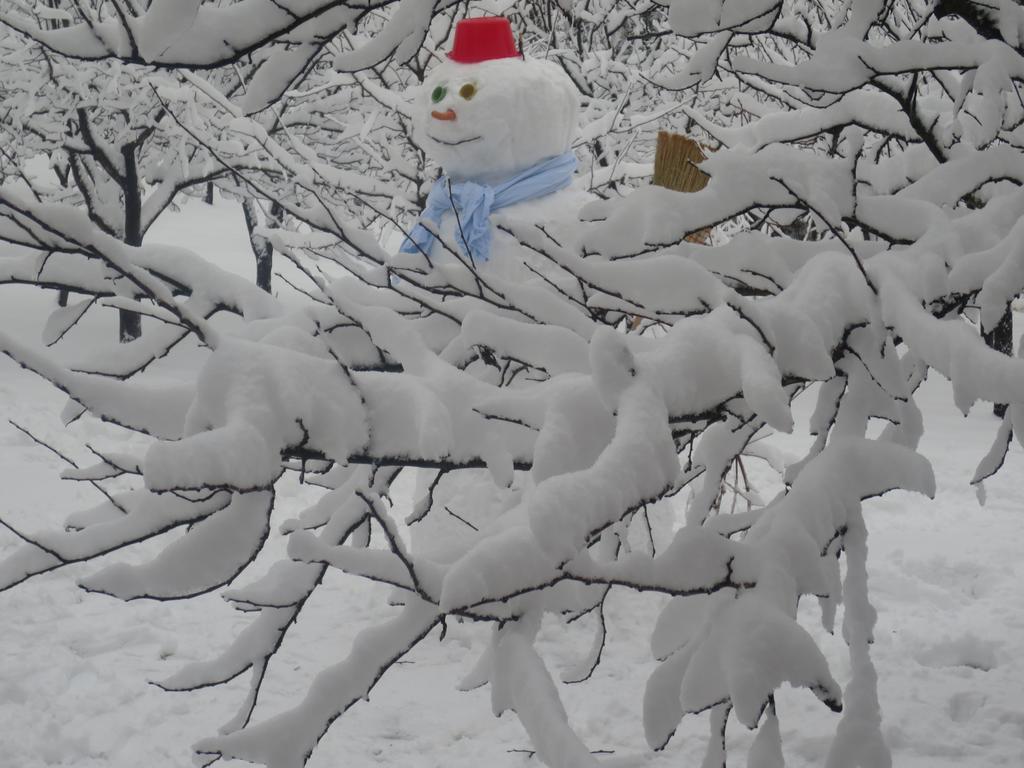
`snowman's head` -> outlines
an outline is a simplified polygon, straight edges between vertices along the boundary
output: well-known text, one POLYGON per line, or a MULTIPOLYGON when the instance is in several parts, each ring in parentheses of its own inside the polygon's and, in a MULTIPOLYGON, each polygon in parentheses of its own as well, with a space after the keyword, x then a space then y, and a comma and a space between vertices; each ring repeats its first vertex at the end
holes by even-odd
POLYGON ((437 162, 448 175, 456 180, 490 181, 526 169, 541 160, 568 152, 575 131, 579 102, 577 89, 567 75, 556 65, 547 61, 505 57, 467 64, 449 60, 434 68, 415 100, 414 125, 418 141, 430 158, 437 162))

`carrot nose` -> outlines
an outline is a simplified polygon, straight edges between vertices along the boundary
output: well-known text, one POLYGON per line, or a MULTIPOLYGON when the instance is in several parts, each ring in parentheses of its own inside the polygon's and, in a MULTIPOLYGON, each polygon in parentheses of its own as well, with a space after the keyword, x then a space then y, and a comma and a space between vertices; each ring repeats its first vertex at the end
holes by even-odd
POLYGON ((450 108, 444 112, 432 111, 431 116, 436 119, 444 121, 452 121, 456 120, 456 114, 454 109, 450 108))

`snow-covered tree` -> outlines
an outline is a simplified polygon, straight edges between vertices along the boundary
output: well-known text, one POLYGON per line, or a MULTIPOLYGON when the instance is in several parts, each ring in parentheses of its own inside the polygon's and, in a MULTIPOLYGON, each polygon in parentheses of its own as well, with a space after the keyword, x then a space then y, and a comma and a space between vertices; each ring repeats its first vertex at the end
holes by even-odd
MULTIPOLYGON (((17 181, 36 200, 82 207, 97 228, 131 246, 138 246, 153 223, 182 191, 220 176, 226 171, 171 120, 153 91, 164 78, 148 68, 106 61, 90 62, 70 61, 8 29, 0 30, 0 108, 3 112, 0 135, 4 148, 0 162, 0 178, 17 181)), ((9 279, 57 285, 62 291, 84 294, 88 297, 119 295, 135 298, 130 287, 120 293, 114 284, 100 294, 79 285, 36 274, 33 279, 11 275, 9 279)), ((141 315, 130 308, 120 308, 120 341, 131 341, 141 334, 141 315)), ((48 252, 54 263, 48 269, 58 271, 67 254, 48 252)), ((32 238, 14 230, 8 242, 32 244, 32 238)))
MULTIPOLYGON (((366 176, 339 181, 335 199, 318 193, 318 162, 260 131, 248 108, 202 88, 178 99, 217 98, 242 137, 290 172, 295 187, 279 204, 308 228, 302 248, 326 242, 343 278, 308 268, 307 304, 299 312, 190 255, 152 246, 130 247, 77 212, 0 189, 1 227, 32 246, 101 262, 131 282, 170 329, 205 349, 193 379, 159 387, 139 376, 118 380, 64 368, 30 345, 0 333, 0 350, 56 384, 81 410, 151 438, 144 450, 105 456, 71 478, 134 480, 134 487, 70 518, 67 532, 17 533, 25 544, 0 566, 0 586, 116 551, 176 528, 184 532, 149 563, 111 565, 84 579, 84 588, 124 598, 183 599, 219 588, 254 620, 223 653, 161 682, 169 690, 190 690, 250 675, 248 694, 222 733, 195 746, 203 760, 236 757, 283 768, 301 767, 327 729, 407 653, 454 619, 489 623, 495 629, 463 686, 489 685, 495 712, 514 710, 544 763, 575 768, 599 764, 571 727, 554 680, 533 642, 541 625, 597 615, 595 642, 570 680, 584 680, 602 659, 605 599, 612 589, 669 596, 650 638, 657 665, 642 703, 646 740, 666 749, 682 717, 708 712, 707 766, 725 765, 725 730, 732 720, 755 730, 750 765, 783 764, 776 690, 787 681, 839 713, 827 766, 887 765, 870 645, 875 614, 869 597, 863 500, 899 488, 932 494, 935 482, 926 458, 915 452, 923 427, 914 392, 931 369, 953 380, 954 407, 966 411, 977 399, 1010 404, 974 482, 995 473, 1024 417, 1024 362, 992 351, 960 313, 972 304, 988 331, 1024 285, 1019 243, 1023 195, 1021 7, 970 5, 957 17, 923 2, 782 3, 771 0, 673 1, 666 17, 651 6, 641 38, 681 37, 652 63, 638 53, 637 77, 685 95, 672 105, 720 148, 703 165, 711 183, 693 195, 648 186, 596 199, 584 189, 559 190, 559 205, 510 204, 468 235, 461 218, 440 206, 399 255, 381 245, 343 196, 388 195, 386 183, 366 176), (394 586, 393 603, 358 637, 349 656, 323 670, 294 709, 261 719, 260 693, 277 651, 329 568, 394 586), (766 430, 795 430, 790 403, 800 395, 816 398, 809 451, 785 470, 783 491, 768 503, 723 515, 723 482, 766 430), (796 613, 802 599, 816 598, 827 629, 841 615, 852 675, 844 691, 796 613), (276 484, 290 471, 324 488, 318 502, 284 522, 274 519, 276 484), (635 532, 649 531, 648 506, 685 498, 685 525, 640 547, 635 532), (275 524, 289 537, 288 556, 256 580, 245 576, 275 524), (685 236, 719 224, 735 234, 712 245, 689 243, 685 236), (706 112, 685 92, 710 84, 719 112, 706 112), (414 498, 402 498, 398 480, 417 471, 414 498), (218 325, 212 313, 236 310, 245 323, 218 325)), ((245 1, 231 5, 154 3, 130 23, 113 14, 57 32, 19 27, 67 55, 212 67, 284 38, 296 63, 376 5, 245 1), (158 46, 144 39, 162 13, 158 46)), ((535 166, 527 131, 554 143, 567 100, 553 64, 513 77, 506 59, 431 67, 415 101, 402 107, 454 185, 535 166), (489 151, 463 163, 474 141, 489 151)), ((408 54, 427 36, 433 5, 404 2, 391 9, 379 36, 360 48, 367 66, 408 54)), ((272 102, 295 79, 289 74, 248 98, 272 102)), ((570 20, 588 4, 563 2, 556 6, 570 20)))

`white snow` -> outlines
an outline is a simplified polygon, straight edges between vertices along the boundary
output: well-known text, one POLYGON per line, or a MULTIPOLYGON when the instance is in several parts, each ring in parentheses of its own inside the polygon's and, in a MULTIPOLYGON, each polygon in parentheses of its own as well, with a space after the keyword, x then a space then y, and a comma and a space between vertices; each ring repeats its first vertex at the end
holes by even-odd
MULTIPOLYGON (((644 187, 623 200, 592 202, 583 240, 556 225, 587 196, 578 187, 495 215, 495 258, 475 275, 455 254, 426 273, 421 259, 390 263, 374 236, 349 217, 333 227, 379 266, 365 281, 312 273, 312 304, 270 296, 168 244, 128 249, 81 214, 0 190, 5 206, 60 245, 102 255, 101 267, 126 276, 79 325, 68 330, 79 308, 53 311, 52 295, 5 286, 0 350, 71 395, 62 421, 81 415, 76 402, 104 415, 107 425, 85 415, 66 430, 56 415, 62 404, 28 372, 0 356, 0 409, 74 459, 72 470, 14 426, 0 428, 0 476, 9 490, 0 538, 0 586, 38 577, 0 595, 0 610, 12 618, 0 654, 0 753, 22 766, 178 764, 197 741, 199 754, 300 768, 334 720, 310 764, 720 766, 727 746, 757 766, 887 766, 890 750, 899 765, 1020 764, 1023 610, 1018 475, 1024 408, 1012 406, 1002 425, 973 405, 979 400, 1019 400, 1024 366, 986 349, 960 318, 935 319, 927 303, 951 290, 982 290, 982 321, 987 328, 1022 282, 1015 223, 1024 194, 1011 193, 981 210, 949 212, 965 193, 1020 158, 978 149, 1013 115, 1000 96, 1012 62, 993 46, 967 46, 954 36, 923 51, 917 44, 894 43, 883 57, 863 38, 879 2, 858 3, 809 60, 785 67, 733 57, 733 64, 783 81, 858 88, 872 64, 884 70, 925 55, 934 65, 978 68, 959 82, 961 106, 980 116, 935 124, 944 137, 964 137, 937 171, 918 156, 855 177, 864 127, 845 127, 830 158, 774 143, 800 129, 800 114, 718 134, 738 146, 707 161, 712 183, 698 196, 644 187), (759 206, 813 205, 818 224, 837 229, 856 216, 897 239, 920 240, 884 253, 880 242, 826 240, 785 249, 756 233, 720 249, 679 244, 681 235, 759 206), (143 307, 133 286, 144 286, 159 300, 142 340, 113 350, 98 341, 111 306, 143 307), (730 516, 714 508, 735 456, 757 438, 759 450, 746 453, 753 487, 774 501, 730 516), (645 313, 665 325, 647 333, 619 333, 593 312, 645 313), (753 272, 769 296, 752 299, 729 288, 728 276, 753 272), (186 703, 140 684, 147 677, 174 691, 229 683, 186 703), (309 447, 337 463, 326 478, 318 455, 290 460, 284 475, 281 454, 309 447), (167 533, 82 569, 74 564, 127 543, 167 533), (230 582, 256 559, 224 595, 241 616, 202 594, 230 582), (755 457, 786 457, 784 494, 778 477, 755 457), (169 291, 157 272, 193 288, 185 300, 169 291), (914 351, 900 359, 891 327, 914 351), (692 482, 690 498, 659 498, 692 482), (863 199, 861 180, 886 194, 863 199), (389 286, 385 265, 406 270, 389 286), (243 318, 210 317, 222 306, 243 318)), ((436 68, 413 112, 421 122, 433 106, 456 115, 436 158, 456 176, 507 170, 565 150, 573 130, 574 88, 553 65, 513 60, 436 68)), ((145 57, 186 55, 238 9, 199 9, 171 27, 151 28, 170 4, 156 3, 138 23, 145 57)), ((249 108, 279 93, 315 47, 317 29, 346 21, 348 6, 299 25, 251 85, 249 108)), ((766 29, 776 14, 763 0, 674 3, 673 24, 687 30, 766 29)), ((416 45, 430 14, 413 0, 371 41, 341 52, 337 67, 357 66, 416 45)), ((105 285, 91 262, 10 257, 2 271, 15 283, 74 274, 88 289, 105 285)), ((238 152, 261 145, 300 185, 315 174, 275 144, 260 122, 231 113, 238 152)), ((227 221, 199 225, 197 209, 187 210, 163 231, 176 244, 195 234, 223 243, 227 221)), ((808 131, 846 121, 879 101, 852 94, 806 121, 808 131)), ((707 78, 709 58, 734 36, 721 31, 683 73, 684 78, 707 78)), ((125 48, 115 24, 99 24, 90 48, 125 48)), ((324 168, 322 177, 388 196, 393 190, 324 168)), ((908 125, 891 109, 875 117, 898 134, 908 125)), ((317 3, 280 3, 271 19, 317 3)), ((588 139, 614 126, 615 116, 589 128, 588 139)), ((225 45, 255 30, 239 23, 225 45)))
MULTIPOLYGON (((998 422, 980 405, 966 419, 949 412, 950 385, 933 375, 921 392, 925 429, 921 450, 935 463, 938 486, 936 501, 903 493, 866 503, 870 589, 879 615, 870 652, 879 674, 883 733, 899 767, 1019 766, 1024 737, 1020 690, 1024 690, 1024 575, 1016 544, 1024 533, 1016 484, 1024 465, 1024 452, 1014 443, 1003 471, 987 482, 988 504, 980 508, 968 483, 994 435, 998 422)), ((0 596, 8 621, 0 642, 6 663, 0 670, 1 754, 17 768, 110 768, 188 764, 189 747, 231 716, 241 695, 238 685, 184 697, 145 684, 149 679, 187 685, 188 679, 171 677, 188 662, 203 662, 231 644, 230 637, 249 622, 213 595, 188 604, 140 601, 127 604, 76 591, 66 573, 34 579, 0 596)), ((455 685, 490 641, 489 630, 450 620, 445 641, 435 633, 377 686, 369 702, 358 703, 330 730, 309 765, 320 768, 348 760, 358 764, 478 766, 482 758, 497 768, 528 768, 530 744, 517 721, 491 716, 488 688, 460 694, 455 685)), ((667 767, 702 759, 707 715, 683 721, 665 752, 650 753, 639 716, 645 684, 656 664, 646 642, 666 599, 627 600, 613 591, 607 605, 608 640, 601 665, 587 683, 562 689, 565 710, 588 747, 615 751, 595 758, 603 765, 667 767)), ((371 622, 388 587, 337 576, 330 578, 276 662, 292 670, 289 681, 265 692, 269 712, 294 703, 323 658, 340 658, 360 628, 371 622)), ((59 525, 66 511, 101 498, 83 483, 52 483, 62 463, 5 423, 0 428, 8 518, 28 532, 59 525)), ((76 435, 101 441, 111 428, 87 420, 76 423, 68 437, 56 416, 63 398, 5 359, 0 362, 0 410, 73 451, 76 435)), ((826 735, 839 719, 808 694, 783 687, 777 697, 787 766, 812 768, 826 762, 826 735)), ((593 623, 585 619, 566 631, 545 625, 538 631, 537 646, 549 669, 573 668, 589 644, 593 623)), ((43 327, 49 297, 16 288, 0 310, 6 328, 43 327)), ((849 683, 850 670, 842 641, 815 630, 839 684, 849 683)), ((304 506, 312 491, 287 482, 281 488, 281 520, 304 506)), ((731 728, 726 736, 731 747, 749 743, 755 734, 731 728)), ((815 624, 815 601, 804 601, 799 612, 806 627, 815 624)), ((814 398, 798 399, 798 420, 807 419, 814 398)), ((281 553, 283 538, 272 528, 270 548, 281 553)), ((5 555, 20 544, 8 535, 0 541, 5 555)), ((783 452, 796 447, 784 435, 774 441, 783 452)), ((73 568, 78 577, 96 572, 91 566, 73 568)), ((279 615, 267 612, 265 623, 272 625, 279 615)))

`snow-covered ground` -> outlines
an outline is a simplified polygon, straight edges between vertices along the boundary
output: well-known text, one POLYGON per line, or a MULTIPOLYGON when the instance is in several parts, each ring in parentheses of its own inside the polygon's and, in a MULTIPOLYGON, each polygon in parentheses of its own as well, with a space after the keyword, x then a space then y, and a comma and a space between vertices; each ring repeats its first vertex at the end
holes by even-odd
MULTIPOLYGON (((1015 443, 1001 472, 986 484, 987 501, 981 506, 969 481, 998 424, 984 405, 965 418, 953 409, 948 384, 933 374, 919 396, 927 427, 922 449, 934 464, 939 489, 935 502, 908 494, 893 494, 868 503, 870 586, 879 617, 872 656, 878 669, 885 734, 898 767, 1024 766, 1024 565, 1018 551, 1024 538, 1024 451, 1015 443)), ((240 702, 244 682, 190 694, 170 694, 146 683, 168 676, 186 663, 210 657, 249 621, 213 594, 186 603, 122 602, 76 590, 75 579, 96 569, 95 563, 46 574, 0 595, 0 768, 189 766, 191 743, 216 731, 240 702)), ((482 650, 488 629, 451 622, 445 640, 425 643, 333 727, 310 763, 311 767, 376 765, 455 768, 535 766, 525 734, 513 716, 492 717, 487 688, 460 694, 454 687, 482 650)), ((608 604, 609 637, 603 663, 589 682, 562 690, 577 732, 608 766, 663 766, 698 765, 708 727, 703 716, 686 721, 664 752, 653 755, 645 746, 640 716, 643 687, 653 666, 647 639, 662 600, 619 593, 608 604)), ((7 422, 11 418, 77 460, 86 458, 85 441, 101 447, 113 439, 110 426, 82 419, 66 430, 58 419, 65 397, 3 357, 0 374, 0 517, 27 531, 59 526, 69 512, 92 505, 100 497, 89 485, 57 480, 64 463, 7 422)), ((301 696, 314 672, 344 656, 357 631, 379 620, 387 589, 333 574, 277 658, 261 717, 283 709, 301 696)), ((239 212, 226 203, 211 209, 196 203, 161 220, 150 238, 186 245, 245 275, 253 271, 239 212)), ((787 766, 822 766, 837 718, 806 691, 785 690, 778 701, 787 766)), ((29 289, 4 287, 0 300, 0 328, 38 336, 55 297, 29 289)), ((569 628, 551 622, 541 632, 539 648, 555 671, 567 670, 588 651, 593 627, 584 620, 569 628)), ((113 333, 113 313, 106 320, 98 314, 62 344, 61 355, 80 357, 92 338, 113 333)), ((279 491, 279 521, 293 514, 314 492, 289 479, 279 491)), ((849 679, 848 660, 839 637, 822 640, 837 680, 849 679)), ((808 599, 802 607, 804 623, 817 634, 816 605, 808 599)), ((0 531, 0 558, 18 545, 15 536, 0 531)), ((728 735, 737 745, 751 739, 738 725, 728 735)), ((283 553, 283 538, 275 532, 269 549, 283 553)), ((795 438, 772 438, 784 452, 795 438)), ((157 548, 153 544, 140 548, 139 559, 157 548)), ((805 417, 810 402, 798 403, 805 417)))

